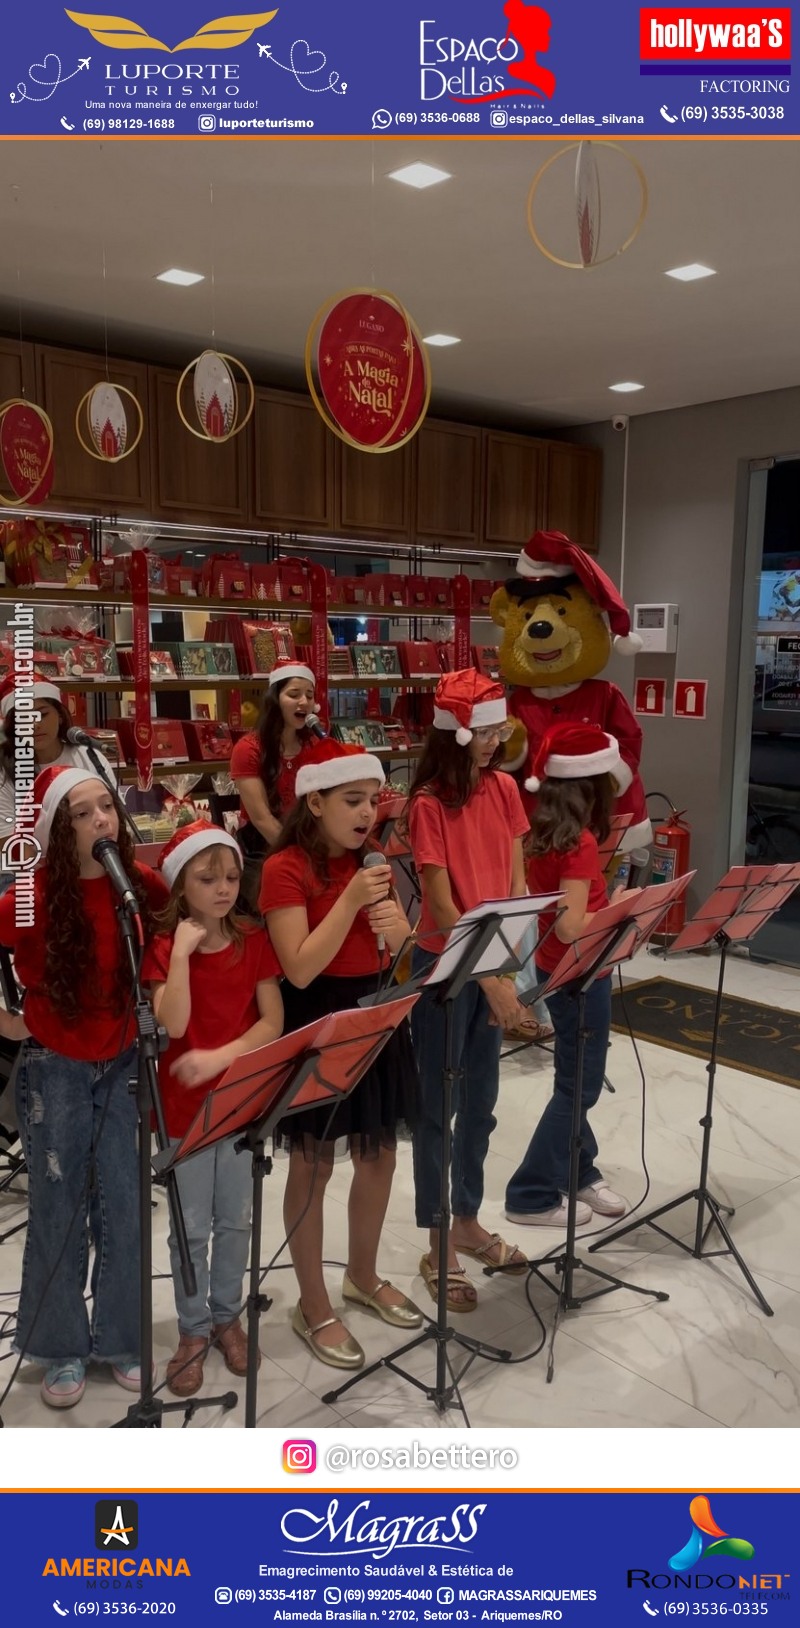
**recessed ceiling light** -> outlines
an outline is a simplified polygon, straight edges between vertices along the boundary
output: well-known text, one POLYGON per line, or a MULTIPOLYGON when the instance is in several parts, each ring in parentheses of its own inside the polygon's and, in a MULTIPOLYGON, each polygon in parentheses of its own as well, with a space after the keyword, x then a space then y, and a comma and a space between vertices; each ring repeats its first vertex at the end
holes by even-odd
POLYGON ((452 178, 451 173, 423 162, 413 162, 394 172, 390 172, 388 177, 416 189, 424 189, 452 178))
POLYGON ((636 392, 645 388, 643 385, 632 381, 616 383, 608 388, 611 390, 620 393, 629 393, 636 392))
POLYGON ((189 286, 204 280, 204 275, 175 268, 171 268, 162 273, 157 275, 155 279, 167 283, 182 286, 189 286))
POLYGON ((426 345, 431 346, 445 347, 455 345, 461 342, 459 337, 443 333, 435 333, 427 336, 423 336, 423 341, 426 345))
POLYGON ((665 274, 677 280, 687 282, 717 275, 713 269, 699 263, 692 263, 669 270, 665 274))

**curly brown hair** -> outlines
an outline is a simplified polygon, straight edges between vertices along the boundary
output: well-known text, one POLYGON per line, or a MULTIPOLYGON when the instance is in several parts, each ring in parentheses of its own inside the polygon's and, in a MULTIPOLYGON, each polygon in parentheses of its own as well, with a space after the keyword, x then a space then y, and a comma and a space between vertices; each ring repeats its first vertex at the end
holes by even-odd
MULTIPOLYGON (((189 860, 181 869, 173 885, 169 901, 155 918, 158 932, 173 936, 180 921, 191 918, 191 911, 185 896, 185 878, 189 860)), ((245 934, 253 930, 255 925, 250 918, 240 915, 235 906, 220 922, 220 930, 236 947, 241 954, 245 934)), ((216 859, 219 873, 232 851, 227 844, 219 843, 210 846, 195 858, 216 859)), ((241 860, 239 862, 240 879, 242 872, 241 860)))
MULTIPOLYGON (((76 841, 66 798, 57 809, 52 823, 46 861, 45 982, 49 1002, 67 1024, 75 1024, 95 978, 97 948, 94 928, 84 909, 76 841)), ((133 841, 126 826, 119 802, 114 798, 119 820, 119 830, 116 842, 123 867, 129 877, 138 901, 145 941, 154 936, 155 923, 143 879, 136 866, 133 841)), ((131 1001, 130 973, 126 958, 120 955, 112 1004, 113 1012, 121 1016, 131 1001)))
MULTIPOLYGON (((260 774, 270 811, 275 818, 280 820, 282 815, 277 786, 281 765, 281 745, 285 722, 279 702, 280 695, 288 683, 292 682, 292 678, 284 680, 266 693, 256 731, 260 747, 260 774)), ((305 727, 297 732, 298 740, 302 745, 310 743, 312 737, 305 727)))
MULTIPOLYGON (((431 727, 409 791, 409 802, 422 792, 430 792, 447 808, 461 808, 465 806, 477 783, 473 775, 474 762, 468 748, 457 743, 455 732, 431 727)), ((485 770, 479 773, 488 773, 497 769, 503 760, 504 750, 502 742, 497 748, 485 770)))
POLYGON ((583 830, 589 828, 600 842, 608 836, 613 803, 618 793, 617 785, 609 773, 577 779, 544 778, 537 796, 537 804, 532 817, 530 834, 525 842, 525 853, 530 856, 546 854, 553 851, 563 854, 577 847, 583 830))

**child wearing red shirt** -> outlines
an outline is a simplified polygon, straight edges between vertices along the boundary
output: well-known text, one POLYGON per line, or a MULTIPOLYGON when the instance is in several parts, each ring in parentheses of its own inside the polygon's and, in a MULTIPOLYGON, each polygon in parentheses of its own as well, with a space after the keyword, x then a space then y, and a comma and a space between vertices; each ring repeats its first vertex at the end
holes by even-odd
MULTIPOLYGON (((502 744, 510 735, 503 686, 468 669, 443 676, 435 695, 434 722, 410 792, 408 819, 411 845, 422 888, 422 909, 413 971, 423 971, 433 950, 438 952, 461 915, 486 900, 525 894, 522 837, 529 831, 519 792, 510 776, 495 772, 502 757, 502 744)), ((499 1086, 499 1060, 503 1029, 518 1025, 524 1016, 511 981, 489 977, 468 981, 453 1005, 454 1066, 460 1075, 453 1105, 455 1120, 450 1171, 453 1218, 449 1242, 447 1300, 449 1311, 461 1313, 475 1309, 477 1294, 458 1261, 458 1251, 487 1264, 526 1269, 522 1253, 482 1227, 478 1214, 483 1197, 483 1173, 499 1086)), ((412 1014, 412 1032, 421 1078, 423 1111, 413 1139, 417 1226, 429 1228, 431 1251, 420 1260, 420 1271, 434 1301, 438 1293, 436 1218, 440 1207, 442 1119, 441 1100, 445 1053, 445 1012, 434 990, 424 991, 412 1014)))
MULTIPOLYGON (((278 983, 280 968, 264 931, 236 915, 242 861, 234 838, 202 820, 179 828, 160 856, 159 867, 172 892, 161 920, 165 930, 155 938, 146 955, 141 976, 152 984, 154 1014, 170 1036, 169 1046, 159 1059, 159 1081, 167 1131, 174 1144, 185 1133, 203 1102, 235 1058, 280 1036, 284 1019, 278 983)), ((231 1373, 246 1374, 247 1339, 239 1319, 250 1238, 251 1194, 250 1160, 235 1151, 233 1137, 193 1155, 179 1166, 177 1178, 190 1255, 196 1276, 196 1294, 186 1295, 176 1240, 171 1230, 169 1244, 180 1341, 167 1367, 167 1385, 177 1396, 190 1396, 201 1388, 205 1358, 211 1342, 219 1346, 231 1373)))
MULTIPOLYGON (((563 723, 548 731, 540 744, 526 789, 538 793, 528 846, 527 880, 530 893, 563 893, 565 908, 540 915, 536 967, 542 982, 563 958, 564 946, 578 938, 596 912, 609 903, 597 845, 608 835, 611 807, 619 789, 614 775, 622 773, 618 742, 595 724, 563 723)), ((565 985, 546 1000, 555 1030, 554 1090, 521 1163, 507 1184, 506 1215, 516 1224, 566 1226, 570 1141, 578 1041, 578 1004, 565 985)), ((594 1213, 616 1217, 626 1212, 626 1200, 609 1188, 596 1164, 597 1143, 587 1117, 602 1089, 610 1031, 611 977, 603 974, 585 994, 585 1034, 577 1223, 586 1225, 594 1213)))
MULTIPOLYGON (((375 821, 383 771, 378 759, 361 748, 326 739, 314 746, 297 776, 298 800, 263 871, 259 905, 286 978, 283 989, 288 1032, 332 1011, 347 1009, 376 988, 381 970, 409 937, 409 925, 391 890, 391 868, 385 864, 363 869, 364 849, 375 821)), ((407 1329, 422 1325, 419 1309, 376 1271, 377 1252, 394 1170, 398 1123, 414 1120, 417 1077, 407 1024, 400 1026, 353 1091, 333 1112, 327 1107, 291 1115, 279 1128, 291 1154, 283 1214, 301 1294, 291 1324, 319 1360, 337 1368, 356 1369, 364 1365, 364 1352, 333 1310, 322 1272, 323 1201, 337 1139, 346 1139, 354 1169, 348 1206, 349 1252, 343 1287, 344 1300, 366 1308, 388 1323, 407 1329)))
POLYGON ((28 1171, 29 1210, 15 1348, 46 1369, 41 1388, 42 1400, 56 1409, 74 1406, 84 1394, 87 1361, 110 1362, 114 1378, 126 1389, 139 1391, 139 1235, 136 1107, 128 1085, 136 1073, 136 1046, 129 967, 116 915, 118 896, 91 848, 101 837, 113 841, 136 894, 144 939, 153 931, 153 913, 168 895, 161 878, 134 860, 133 847, 113 796, 90 769, 52 766, 36 776, 33 802, 42 809, 33 831, 44 858, 35 872, 32 910, 17 883, 0 899, 0 942, 14 951, 16 976, 26 989, 22 1019, 3 1012, 0 1033, 24 1041, 17 1076, 17 1106, 28 1171), (99 1201, 90 1210, 95 1245, 91 1319, 85 1305, 87 1206, 91 1179, 99 1201))
POLYGON ((245 734, 235 745, 231 756, 230 772, 241 800, 238 838, 245 860, 242 894, 252 903, 257 899, 263 860, 278 838, 283 822, 294 804, 296 773, 305 760, 312 740, 304 720, 314 711, 315 676, 310 668, 291 659, 277 662, 270 675, 258 728, 245 734))

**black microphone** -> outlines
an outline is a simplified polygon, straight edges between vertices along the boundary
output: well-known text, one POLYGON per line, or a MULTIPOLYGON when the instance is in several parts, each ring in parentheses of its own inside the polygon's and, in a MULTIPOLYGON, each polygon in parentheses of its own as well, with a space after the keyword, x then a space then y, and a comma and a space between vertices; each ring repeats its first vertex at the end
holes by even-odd
POLYGON ((649 865, 651 857, 650 850, 644 847, 631 850, 628 856, 630 863, 630 868, 627 885, 629 889, 637 887, 639 882, 639 878, 649 865))
POLYGON ((66 734, 66 740, 68 744, 75 746, 93 748, 91 749, 98 750, 97 742, 83 729, 74 726, 67 729, 66 734))
POLYGON ((308 713, 305 719, 305 726, 318 740, 327 739, 328 735, 322 726, 319 717, 314 713, 308 713))
MULTIPOLYGON (((362 862, 364 868, 369 868, 380 865, 387 865, 385 854, 372 850, 365 853, 362 862)), ((386 947, 385 942, 385 937, 383 933, 377 934, 377 946, 379 954, 383 955, 386 947)))
POLYGON ((95 840, 91 852, 93 858, 102 865, 122 901, 123 906, 137 916, 140 912, 140 906, 131 882, 122 864, 117 844, 109 838, 95 840))

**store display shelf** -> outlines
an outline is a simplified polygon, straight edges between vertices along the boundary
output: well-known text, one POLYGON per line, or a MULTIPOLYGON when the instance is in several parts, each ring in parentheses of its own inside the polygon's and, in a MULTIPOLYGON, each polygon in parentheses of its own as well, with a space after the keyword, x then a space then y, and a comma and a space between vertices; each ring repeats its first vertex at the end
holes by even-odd
MULTIPOLYGON (((191 678, 180 677, 157 680, 151 678, 151 690, 153 694, 185 691, 218 689, 227 690, 239 687, 249 681, 247 675, 222 677, 210 675, 198 675, 191 678)), ((82 678, 59 678, 55 680, 62 691, 91 694, 96 693, 134 693, 136 686, 134 677, 96 678, 87 675, 82 678)))
MULTIPOLYGON (((165 773, 173 774, 217 774, 227 772, 230 766, 229 760, 177 761, 162 763, 157 762, 152 766, 156 780, 165 773)), ((420 757, 424 747, 414 745, 405 748, 391 747, 369 747, 371 754, 385 761, 399 761, 420 757)), ((138 777, 138 770, 133 766, 115 766, 115 773, 119 782, 123 784, 135 784, 138 777)))
MULTIPOLYGON (((0 587, 0 602, 22 602, 45 606, 64 604, 96 605, 104 608, 132 609, 132 597, 129 591, 86 587, 75 589, 43 584, 0 587)), ((284 603, 262 599, 240 598, 235 599, 150 592, 150 611, 160 608, 167 610, 191 611, 204 609, 247 613, 311 615, 312 606, 304 602, 292 601, 284 603)), ((453 607, 342 605, 329 603, 326 614, 339 618, 395 620, 431 619, 436 620, 454 615, 453 607)))
POLYGON ((329 676, 328 681, 329 688, 358 690, 376 688, 409 690, 414 689, 428 689, 437 685, 442 674, 414 677, 354 674, 329 676))

